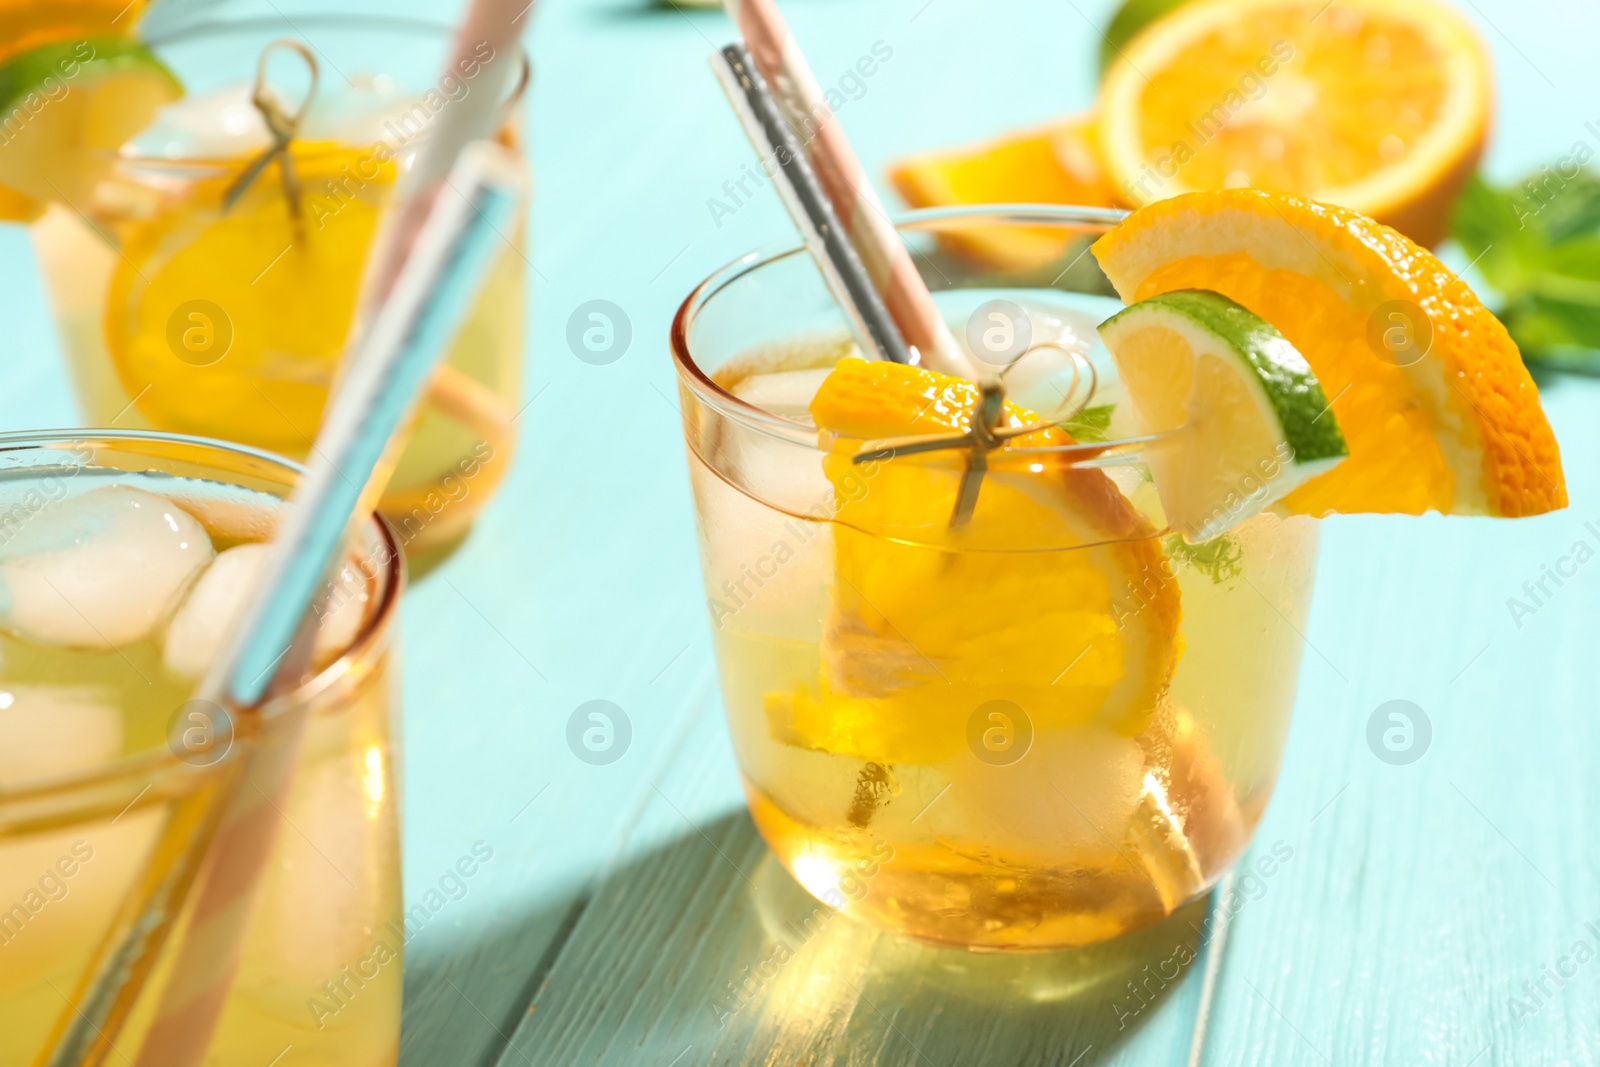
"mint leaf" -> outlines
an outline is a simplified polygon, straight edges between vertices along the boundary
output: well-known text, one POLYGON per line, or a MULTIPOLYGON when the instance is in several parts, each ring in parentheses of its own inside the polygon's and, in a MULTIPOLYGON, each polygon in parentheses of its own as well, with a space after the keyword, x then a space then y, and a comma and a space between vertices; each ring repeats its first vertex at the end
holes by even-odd
POLYGON ((1570 160, 1555 167, 1545 167, 1516 186, 1494 187, 1475 175, 1464 191, 1455 210, 1454 237, 1502 301, 1493 310, 1501 318, 1530 366, 1600 374, 1600 174, 1589 170, 1573 171, 1570 160))
POLYGON ((1098 405, 1084 408, 1071 419, 1060 426, 1078 443, 1096 443, 1108 440, 1110 424, 1115 405, 1098 405))

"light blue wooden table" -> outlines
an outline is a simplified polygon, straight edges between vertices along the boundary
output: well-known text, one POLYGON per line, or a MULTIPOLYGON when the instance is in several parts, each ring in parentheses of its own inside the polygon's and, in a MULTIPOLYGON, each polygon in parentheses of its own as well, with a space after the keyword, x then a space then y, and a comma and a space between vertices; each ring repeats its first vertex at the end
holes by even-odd
MULTIPOLYGON (((1533 521, 1343 519, 1328 523, 1294 729, 1280 783, 1255 846, 1293 855, 1241 897, 1227 950, 1184 972, 1143 1005, 1123 986, 1194 942, 1199 909, 1110 951, 1006 960, 927 950, 833 921, 719 1028, 715 1012, 811 903, 770 860, 743 812, 714 680, 666 337, 670 315, 691 285, 715 266, 789 229, 775 199, 761 195, 718 222, 706 204, 752 158, 704 63, 732 35, 722 15, 641 7, 643 0, 543 0, 532 31, 536 71, 528 126, 538 178, 533 225, 528 396, 515 471, 462 550, 413 589, 405 611, 405 875, 408 900, 422 901, 479 841, 494 854, 410 941, 403 1060, 407 1067, 471 1065, 952 1064, 1594 1065, 1600 1062, 1600 751, 1594 701, 1600 690, 1600 563, 1583 569, 1532 617, 1514 620, 1506 602, 1580 540, 1599 548, 1600 384, 1564 379, 1545 392, 1571 481, 1572 509, 1533 521), (607 767, 578 761, 564 740, 570 713, 591 698, 620 704, 633 725, 627 755, 607 767), (1368 716, 1389 699, 1413 700, 1432 721, 1432 747, 1411 766, 1380 763, 1365 740, 1368 716), (575 358, 564 337, 572 310, 597 298, 625 308, 633 340, 621 361, 596 367, 575 358)), ((840 116, 873 171, 894 156, 1039 122, 1090 102, 1094 46, 1110 0, 786 0, 785 9, 825 83, 882 41, 893 53, 840 116)), ((1500 119, 1489 167, 1501 179, 1568 152, 1600 113, 1593 53, 1600 13, 1590 0, 1459 0, 1492 45, 1500 77, 1500 119)), ((0 239, 9 353, 0 370, 0 428, 74 424, 76 419, 25 235, 4 227, 0 239)), ((391 0, 381 10, 445 15, 425 0, 391 0)))

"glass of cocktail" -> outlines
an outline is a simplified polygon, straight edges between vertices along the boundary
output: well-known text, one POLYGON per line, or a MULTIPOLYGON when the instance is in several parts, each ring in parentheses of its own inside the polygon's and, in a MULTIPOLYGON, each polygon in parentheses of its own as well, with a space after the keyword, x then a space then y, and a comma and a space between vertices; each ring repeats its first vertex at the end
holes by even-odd
MULTIPOLYGON (((1150 473, 1173 443, 1141 432, 1095 326, 1122 307, 1089 258, 1066 255, 1043 273, 1021 274, 969 257, 945 256, 925 276, 951 329, 980 353, 988 329, 1001 330, 993 371, 1005 370, 1007 398, 1058 425, 990 451, 974 511, 952 522, 969 461, 959 449, 873 458, 879 438, 962 429, 979 391, 968 383, 903 387, 864 361, 804 247, 794 243, 750 254, 706 279, 680 308, 672 333, 706 592, 728 720, 753 820, 779 859, 812 894, 874 924, 932 942, 989 950, 1038 950, 1094 943, 1157 920, 1208 889, 1241 853, 1259 821, 1279 768, 1295 694, 1318 540, 1313 519, 1260 512, 1206 539, 1175 534, 1150 473)), ((1045 238, 1065 249, 1108 229, 1113 214, 1067 207, 920 213, 903 221, 901 235, 924 252, 1045 238)))
MULTIPOLYGON (((121 960, 114 1004, 90 1004, 86 992, 112 946, 129 943, 128 910, 172 865, 184 863, 195 825, 244 749, 227 714, 190 697, 230 620, 248 598, 299 468, 262 451, 169 435, 88 431, 0 436, 0 781, 0 1063, 86 1062, 76 1056, 47 1058, 74 1028, 95 1046, 90 1062, 133 1061, 149 1026, 191 910, 174 912, 165 948, 121 960)), ((305 709, 306 724, 293 783, 275 805, 282 821, 244 930, 237 971, 204 1060, 219 1067, 260 1065, 290 1047, 298 1062, 382 1067, 397 1060, 405 931, 401 919, 395 736, 396 615, 405 566, 391 530, 374 520, 356 540, 323 616, 310 676, 263 707, 259 727, 269 735, 292 709, 305 709)))
MULTIPOLYGON (((177 96, 121 148, 105 175, 83 190, 40 188, 52 201, 31 230, 80 402, 89 423, 218 437, 304 459, 316 434, 353 318, 365 264, 395 187, 442 114, 492 81, 483 75, 495 64, 516 65, 512 95, 501 102, 499 141, 518 149, 517 104, 527 75, 523 54, 496 55, 490 46, 442 78, 450 27, 410 20, 318 15, 189 25, 129 46, 119 62, 177 96), (252 99, 260 63, 260 84, 294 126, 288 149, 292 183, 274 158, 249 182, 240 179, 274 144, 263 109, 252 99)), ((380 506, 410 556, 451 542, 462 534, 509 470, 520 391, 525 299, 524 219, 519 217, 480 297, 426 397, 380 506)))

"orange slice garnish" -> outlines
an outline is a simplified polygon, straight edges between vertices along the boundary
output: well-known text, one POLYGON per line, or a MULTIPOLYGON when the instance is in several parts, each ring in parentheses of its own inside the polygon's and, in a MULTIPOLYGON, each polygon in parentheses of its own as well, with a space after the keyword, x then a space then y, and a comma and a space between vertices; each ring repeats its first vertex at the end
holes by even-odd
MULTIPOLYGON (((973 383, 908 366, 846 358, 839 362, 816 394, 810 412, 834 448, 823 464, 836 489, 833 582, 822 644, 822 678, 798 691, 769 694, 766 708, 772 734, 787 743, 880 763, 930 763, 947 758, 965 743, 973 714, 993 701, 1017 708, 1037 732, 1098 724, 1128 735, 1138 733, 1156 712, 1177 663, 1179 588, 1152 527, 1102 470, 1073 468, 1066 459, 1016 449, 1071 443, 1065 432, 1052 428, 1029 435, 990 455, 990 468, 969 523, 951 529, 949 522, 965 461, 959 451, 901 457, 865 465, 852 462, 864 439, 965 430, 979 393, 973 383)), ((1033 413, 1008 405, 1003 424, 1015 426, 1034 420, 1033 413)))
POLYGON ((1162 293, 1199 287, 1219 292, 1270 322, 1304 355, 1320 383, 1349 447, 1349 459, 1287 495, 1280 505, 1290 512, 1321 516, 1333 512, 1447 513, 1504 516, 1533 515, 1566 506, 1567 495, 1557 442, 1540 404, 1538 392, 1506 330, 1461 280, 1424 249, 1395 231, 1355 212, 1293 196, 1251 189, 1182 195, 1139 210, 1094 245, 1095 256, 1123 299, 1129 304, 1162 293))

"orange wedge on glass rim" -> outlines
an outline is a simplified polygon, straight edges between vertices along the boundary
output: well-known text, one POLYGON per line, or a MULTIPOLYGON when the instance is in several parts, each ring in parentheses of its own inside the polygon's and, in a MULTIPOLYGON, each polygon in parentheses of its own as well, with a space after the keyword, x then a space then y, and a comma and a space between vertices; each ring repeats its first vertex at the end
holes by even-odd
POLYGON ((1219 292, 1274 325, 1304 356, 1321 384, 1346 440, 1350 455, 1339 466, 1306 482, 1279 502, 1282 511, 1319 516, 1337 512, 1443 513, 1516 517, 1563 508, 1568 501, 1557 443, 1514 341, 1468 287, 1432 254, 1394 230, 1352 211, 1291 195, 1241 189, 1182 195, 1141 209, 1095 243, 1094 253, 1124 302, 1131 304, 1161 293, 1198 288, 1219 292))
MULTIPOLYGON (((889 180, 904 201, 915 209, 999 203, 1040 203, 1106 206, 1113 204, 1111 189, 1099 163, 1094 113, 1084 113, 1039 128, 1017 132, 981 144, 907 158, 890 166, 889 180)), ((987 222, 966 232, 946 228, 942 233, 962 253, 1001 269, 1028 270, 1058 259, 1073 239, 1064 237, 1058 228, 999 227, 987 222)))
POLYGON ((1453 203, 1482 152, 1491 115, 1493 83, 1487 52, 1475 31, 1457 11, 1434 0, 1200 0, 1152 23, 1133 39, 1105 75, 1099 99, 1099 146, 1110 182, 1125 203, 1142 204, 1191 191, 1250 186, 1291 192, 1353 208, 1432 246, 1447 236, 1453 203))
MULTIPOLYGON (((955 529, 948 525, 964 465, 962 452, 929 453, 862 465, 852 461, 865 440, 965 431, 979 393, 971 382, 900 364, 846 359, 837 364, 812 401, 811 412, 831 450, 823 469, 836 488, 833 578, 823 640, 821 679, 766 698, 769 730, 780 741, 882 764, 929 763, 949 758, 963 744, 973 710, 993 701, 1008 701, 1025 714, 1036 731, 1096 725, 1130 736, 1146 726, 1170 680, 1178 655, 1179 591, 1154 530, 1105 473, 1016 449, 1071 443, 1066 433, 1051 427, 990 454, 990 468, 970 521, 955 529), (1029 551, 1046 546, 1072 551, 1029 551)), ((1003 425, 1017 426, 1037 420, 1031 412, 1008 405, 1003 425)))

